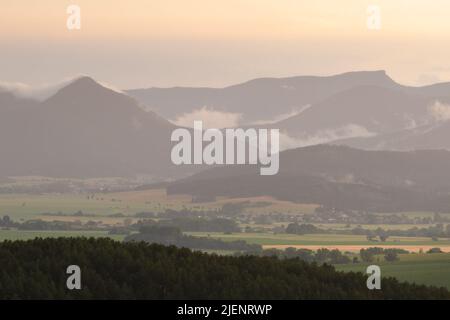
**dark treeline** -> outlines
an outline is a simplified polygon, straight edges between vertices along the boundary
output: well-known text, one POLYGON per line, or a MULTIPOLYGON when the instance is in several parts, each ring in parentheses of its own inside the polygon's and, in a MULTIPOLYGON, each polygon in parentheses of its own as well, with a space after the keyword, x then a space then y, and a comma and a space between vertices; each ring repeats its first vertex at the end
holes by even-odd
POLYGON ((323 230, 314 226, 315 225, 309 224, 304 224, 292 223, 287 226, 287 227, 285 231, 286 233, 291 234, 295 234, 299 235, 308 234, 323 233, 327 233, 328 230, 323 230))
POLYGON ((309 214, 302 214, 299 222, 308 223, 333 223, 356 224, 370 224, 374 225, 381 224, 429 224, 450 222, 448 215, 434 212, 432 216, 409 216, 403 213, 389 214, 379 214, 375 212, 360 210, 347 210, 336 208, 332 208, 321 206, 316 208, 313 215, 309 214))
POLYGON ((443 224, 436 224, 438 225, 423 228, 413 227, 409 229, 404 230, 392 229, 385 229, 379 228, 372 230, 364 229, 359 227, 351 230, 352 234, 367 235, 369 238, 372 237, 380 236, 381 238, 389 236, 417 237, 437 237, 450 238, 450 224, 446 226, 443 224))
POLYGON ((440 223, 432 226, 422 228, 414 227, 405 230, 397 229, 385 229, 381 228, 373 229, 365 229, 361 227, 356 227, 352 229, 348 230, 324 229, 319 228, 311 224, 305 224, 291 223, 286 227, 285 232, 291 234, 296 234, 300 235, 307 234, 323 233, 338 234, 366 235, 368 240, 375 241, 377 237, 383 242, 387 240, 389 236, 414 237, 425 237, 438 238, 436 237, 450 238, 450 225, 445 225, 440 223))
MULTIPOLYGON (((141 227, 146 225, 165 226, 170 226, 178 228, 185 232, 224 232, 228 233, 237 232, 242 232, 236 221, 224 218, 192 217, 175 217, 177 218, 159 219, 158 221, 147 218, 126 226, 109 228, 111 234, 130 234, 131 232, 138 231, 141 227)), ((39 219, 28 220, 23 222, 16 222, 12 220, 6 215, 0 218, 0 228, 14 228, 20 230, 105 230, 107 227, 96 221, 91 221, 83 222, 75 220, 76 221, 46 221, 39 219)))
POLYGON ((140 220, 133 224, 127 225, 129 226, 114 227, 110 229, 110 234, 124 234, 128 235, 137 231, 141 232, 144 227, 172 227, 178 229, 183 232, 216 232, 231 233, 235 232, 237 233, 242 231, 237 222, 236 221, 224 218, 192 217, 177 217, 173 218, 155 220, 147 218, 140 220))
POLYGON ((38 239, 26 241, 5 241, 0 243, 0 299, 7 299, 149 299, 450 299, 450 294, 445 288, 436 288, 400 282, 392 278, 382 279, 382 290, 368 290, 366 286, 366 276, 360 273, 350 273, 336 272, 332 266, 327 265, 319 266, 296 259, 286 259, 282 260, 272 257, 243 256, 237 257, 211 255, 173 247, 130 242, 122 243, 107 239, 60 238, 56 239, 38 239), (66 288, 67 266, 76 264, 81 268, 82 290, 70 290, 66 288))
MULTIPOLYGON (((352 260, 349 256, 343 254, 340 250, 334 249, 330 250, 326 248, 322 248, 315 251, 307 249, 302 248, 298 249, 291 247, 289 247, 284 250, 277 249, 273 248, 264 250, 260 252, 250 253, 259 256, 272 257, 276 257, 282 259, 289 259, 296 258, 303 261, 310 262, 314 262, 320 264, 347 264, 353 262, 355 263, 359 261, 352 260)), ((238 256, 243 255, 240 253, 235 254, 238 256)))
POLYGON ((67 231, 72 230, 104 230, 106 227, 101 227, 99 222, 95 221, 88 221, 84 223, 80 221, 46 221, 39 219, 35 219, 29 220, 22 222, 16 222, 10 219, 10 218, 7 214, 0 219, 0 228, 8 229, 12 228, 20 230, 36 231, 51 230, 67 231))
POLYGON ((126 237, 124 241, 144 241, 150 243, 154 243, 194 249, 209 250, 226 250, 250 252, 259 252, 263 249, 260 245, 254 244, 248 244, 246 241, 240 240, 226 242, 221 240, 207 237, 196 237, 183 234, 179 228, 169 226, 149 225, 145 225, 140 228, 139 233, 132 234, 126 237))
POLYGON ((407 250, 395 248, 390 248, 370 247, 372 248, 361 249, 360 252, 360 256, 362 261, 367 262, 372 262, 376 256, 380 256, 383 255, 385 260, 388 261, 394 261, 398 260, 398 254, 405 254, 409 253, 407 250))
MULTIPOLYGON (((409 254, 410 252, 405 249, 372 247, 360 250, 360 261, 357 256, 353 255, 349 256, 347 253, 343 253, 337 249, 333 249, 321 248, 316 251, 303 248, 298 249, 291 247, 289 247, 284 250, 276 249, 266 249, 261 252, 251 253, 260 256, 272 256, 284 259, 288 259, 297 258, 303 261, 310 262, 314 262, 320 264, 344 264, 364 262, 372 262, 378 256, 382 256, 384 260, 390 262, 398 260, 398 254, 409 254)), ((429 251, 429 253, 436 253, 441 252, 439 248, 434 248, 429 251)), ((237 256, 242 255, 241 253, 236 253, 237 256)))
MULTIPOLYGON (((14 184, 13 183, 4 185, 0 185, 0 194, 34 194, 57 193, 64 193, 73 192, 74 190, 69 181, 57 181, 53 182, 40 183, 36 185, 14 184)), ((12 180, 8 182, 14 182, 12 180)))
POLYGON ((177 217, 175 218, 167 219, 163 219, 156 221, 150 220, 146 220, 138 221, 135 225, 129 226, 132 228, 138 229, 142 226, 146 225, 169 226, 175 227, 185 232, 241 232, 241 229, 238 225, 236 221, 228 219, 222 218, 191 217, 177 217))
POLYGON ((136 217, 145 218, 183 218, 188 217, 192 218, 199 217, 233 217, 242 213, 243 209, 249 204, 245 202, 239 203, 225 203, 221 208, 215 209, 207 209, 198 207, 197 209, 184 208, 177 210, 170 209, 166 209, 161 212, 155 212, 151 211, 139 212, 135 214, 136 217))
MULTIPOLYGON (((386 261, 394 261, 398 260, 398 254, 407 254, 411 252, 403 249, 397 248, 387 248, 373 247, 362 249, 361 248, 360 253, 361 260, 365 262, 373 262, 376 256, 383 256, 386 261)), ((435 247, 428 250, 427 253, 431 254, 434 253, 443 253, 440 248, 435 247)))

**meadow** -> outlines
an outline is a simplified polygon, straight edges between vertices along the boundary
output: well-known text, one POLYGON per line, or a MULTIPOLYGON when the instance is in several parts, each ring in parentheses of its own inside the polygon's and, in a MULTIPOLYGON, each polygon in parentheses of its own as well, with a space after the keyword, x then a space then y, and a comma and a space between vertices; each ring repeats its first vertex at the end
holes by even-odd
MULTIPOLYGON (((125 216, 131 216, 136 213, 148 211, 161 212, 167 209, 179 210, 185 208, 195 210, 211 210, 220 209, 225 203, 244 203, 243 209, 246 213, 257 214, 278 213, 297 214, 295 213, 313 214, 318 205, 314 204, 304 204, 278 200, 270 197, 234 198, 219 197, 214 201, 202 203, 194 203, 191 196, 185 195, 167 195, 165 189, 150 189, 150 190, 96 193, 97 194, 75 193, 11 194, 0 194, 0 216, 8 215, 15 220, 26 220, 40 218, 47 213, 55 214, 60 213, 68 215, 81 211, 86 214, 104 216, 121 213, 125 216)), ((433 213, 427 212, 407 212, 403 214, 413 217, 430 217, 433 213)), ((409 228, 413 225, 379 225, 383 228, 409 228)), ((347 229, 345 225, 341 224, 331 225, 327 223, 326 228, 347 229)), ((374 228, 379 226, 369 225, 364 225, 363 228, 374 228)))
POLYGON ((413 283, 447 287, 450 290, 450 254, 428 254, 424 253, 422 254, 399 254, 399 261, 391 262, 380 261, 376 261, 371 263, 363 263, 343 265, 336 265, 335 268, 339 271, 349 272, 352 271, 365 273, 368 265, 375 264, 380 266, 382 277, 394 277, 402 281, 407 281, 413 283))

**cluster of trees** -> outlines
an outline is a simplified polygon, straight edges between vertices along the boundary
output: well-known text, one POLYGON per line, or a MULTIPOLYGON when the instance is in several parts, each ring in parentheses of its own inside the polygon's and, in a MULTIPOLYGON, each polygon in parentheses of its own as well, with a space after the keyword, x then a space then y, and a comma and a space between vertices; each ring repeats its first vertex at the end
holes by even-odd
MULTIPOLYGON (((319 264, 343 264, 356 263, 360 262, 357 256, 352 257, 336 249, 330 250, 326 248, 322 248, 315 251, 302 248, 298 249, 291 247, 282 250, 273 248, 264 250, 259 252, 253 252, 250 254, 266 257, 276 257, 282 259, 290 259, 294 258, 309 262, 313 262, 319 264)), ((360 257, 363 262, 373 262, 377 256, 385 258, 383 259, 389 262, 398 261, 398 254, 410 254, 410 252, 406 250, 398 248, 390 248, 370 247, 372 248, 360 249, 360 257)), ((427 253, 442 253, 441 249, 436 247, 427 251, 427 253)), ((235 256, 242 256, 244 253, 236 253, 235 256)))
POLYGON ((202 231, 211 232, 227 232, 225 233, 241 232, 241 229, 236 222, 236 221, 224 218, 213 218, 209 219, 201 218, 177 218, 173 219, 160 221, 163 225, 174 226, 179 228, 184 231, 197 232, 204 232, 202 231))
POLYGON ((34 220, 28 220, 22 223, 18 223, 17 228, 20 230, 81 230, 104 230, 104 227, 100 227, 100 223, 95 221, 88 221, 84 223, 77 221, 46 221, 38 219, 34 220))
POLYGON ((44 230, 104 230, 104 227, 100 227, 98 222, 94 221, 88 221, 84 223, 77 221, 46 221, 39 219, 28 220, 23 222, 13 222, 7 214, 0 219, 0 227, 5 229, 14 228, 20 230, 35 230, 39 231, 44 230))
POLYGON ((178 228, 185 232, 224 232, 228 233, 237 232, 241 232, 241 229, 236 222, 236 221, 224 218, 220 218, 192 217, 175 217, 177 218, 165 219, 161 219, 157 221, 151 220, 142 220, 131 226, 133 228, 138 229, 142 226, 147 225, 170 226, 178 228))
POLYGON ((132 241, 136 242, 143 241, 150 243, 155 243, 167 245, 174 245, 178 247, 205 250, 228 250, 250 252, 259 252, 263 249, 260 245, 254 244, 249 244, 243 240, 239 240, 227 242, 217 239, 206 237, 196 237, 183 234, 180 229, 172 226, 149 225, 145 225, 140 228, 139 233, 132 234, 126 237, 124 241, 132 241))
MULTIPOLYGON (((186 217, 177 217, 173 218, 156 220, 148 219, 141 220, 134 224, 127 225, 122 227, 114 227, 110 228, 110 234, 129 234, 134 231, 138 231, 142 226, 150 225, 175 227, 185 232, 222 232, 227 233, 242 232, 236 221, 230 219, 211 217, 213 218, 203 217, 196 217, 188 216, 186 217)), ((77 221, 46 221, 39 219, 28 220, 23 222, 15 222, 11 220, 9 216, 5 215, 0 220, 0 228, 15 228, 21 230, 105 230, 106 227, 101 225, 97 222, 93 221, 88 221, 84 223, 77 221)), ((85 216, 81 211, 73 215, 80 216, 85 216)))
POLYGON ((407 250, 394 248, 386 248, 388 249, 377 247, 373 247, 371 248, 361 249, 360 252, 360 256, 362 261, 367 262, 371 262, 374 260, 375 256, 380 256, 382 255, 386 261, 394 261, 398 260, 398 254, 405 254, 409 253, 407 250))
MULTIPOLYGON (((298 249, 291 247, 284 250, 274 249, 266 249, 259 253, 254 253, 255 255, 271 257, 277 257, 281 259, 289 259, 296 258, 303 261, 310 262, 314 262, 320 264, 347 264, 352 262, 351 258, 340 251, 336 249, 331 250, 324 248, 319 249, 315 252, 311 250, 302 248, 298 249)), ((238 257, 243 254, 237 253, 238 257)))
POLYGON ((432 248, 427 251, 427 253, 431 254, 434 253, 443 253, 443 252, 440 248, 434 247, 436 248, 432 248))
POLYGON ((308 214, 303 214, 301 218, 303 223, 340 223, 363 224, 430 224, 435 223, 450 222, 449 217, 435 212, 432 217, 427 216, 421 217, 413 217, 403 214, 391 214, 387 215, 383 214, 378 214, 374 212, 359 210, 355 210, 341 209, 323 206, 320 206, 315 209, 314 215, 308 214))
POLYGON ((241 202, 237 203, 225 203, 221 208, 217 209, 207 209, 203 207, 198 207, 194 209, 189 208, 185 207, 177 210, 171 209, 166 209, 161 212, 140 212, 135 214, 136 217, 147 218, 153 218, 160 217, 167 218, 198 217, 234 217, 242 213, 248 204, 247 202, 241 202))
POLYGON ((361 235, 366 235, 369 240, 375 240, 377 236, 382 241, 386 241, 387 238, 391 236, 414 237, 424 237, 437 238, 441 237, 446 238, 450 238, 450 224, 446 225, 442 224, 435 224, 437 225, 422 228, 414 227, 404 230, 390 229, 386 229, 378 228, 374 230, 365 229, 360 227, 354 228, 351 231, 352 234, 361 235))
POLYGON ((0 185, 0 194, 17 194, 21 193, 32 194, 58 193, 64 193, 73 192, 74 188, 70 182, 64 181, 56 181, 52 182, 45 182, 37 184, 29 185, 17 183, 12 183, 4 185, 0 185))
POLYGON ((450 299, 450 294, 445 288, 437 288, 399 282, 392 278, 383 279, 381 290, 368 290, 366 286, 367 274, 336 272, 332 266, 311 264, 297 259, 279 259, 272 257, 243 256, 238 257, 211 255, 180 248, 131 242, 121 243, 109 239, 60 238, 56 239, 38 239, 26 241, 5 241, 0 243, 0 264, 2 268, 0 275, 0 299, 205 299, 450 299), (75 264, 81 268, 81 290, 68 290, 66 286, 67 277, 66 270, 68 266, 75 264))
POLYGON ((324 233, 328 232, 319 228, 311 224, 305 224, 291 223, 286 227, 285 232, 289 234, 295 234, 299 235, 308 234, 320 233, 324 233))

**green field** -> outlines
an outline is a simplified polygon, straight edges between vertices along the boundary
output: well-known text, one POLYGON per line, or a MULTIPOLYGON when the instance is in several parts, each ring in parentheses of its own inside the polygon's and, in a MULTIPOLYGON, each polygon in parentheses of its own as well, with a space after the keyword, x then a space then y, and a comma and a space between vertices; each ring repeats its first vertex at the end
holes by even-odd
POLYGON ((80 210, 85 213, 103 215, 107 215, 116 213, 131 214, 141 211, 149 211, 151 207, 146 203, 134 201, 124 201, 120 199, 116 199, 114 195, 101 195, 94 199, 88 199, 86 195, 68 194, 61 195, 57 194, 49 194, 47 195, 0 195, 0 216, 9 215, 15 220, 22 219, 35 219, 39 214, 48 213, 57 213, 72 214, 80 210))
POLYGON ((395 262, 376 261, 371 263, 366 263, 343 265, 336 265, 336 270, 348 272, 351 271, 365 273, 367 266, 371 264, 380 265, 382 277, 394 277, 402 281, 407 281, 413 283, 448 287, 450 290, 450 254, 403 254, 399 256, 400 260, 395 262))

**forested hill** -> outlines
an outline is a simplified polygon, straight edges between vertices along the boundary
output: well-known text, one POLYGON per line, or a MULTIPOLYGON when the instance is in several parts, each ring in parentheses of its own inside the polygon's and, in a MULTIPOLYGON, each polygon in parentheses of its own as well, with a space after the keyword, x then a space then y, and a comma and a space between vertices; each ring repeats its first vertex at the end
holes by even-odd
POLYGON ((366 288, 366 277, 361 274, 336 272, 332 266, 319 266, 296 260, 280 260, 253 256, 237 257, 218 256, 195 252, 185 249, 140 243, 120 243, 109 239, 59 238, 57 239, 38 239, 27 241, 7 241, 0 243, 0 298, 15 299, 50 298, 73 299, 106 298, 119 299, 283 299, 336 299, 385 298, 389 299, 428 298, 450 298, 450 293, 443 289, 400 283, 394 279, 383 279, 382 290, 370 291, 366 288), (82 289, 70 291, 66 287, 66 267, 74 264, 80 266, 82 289))

